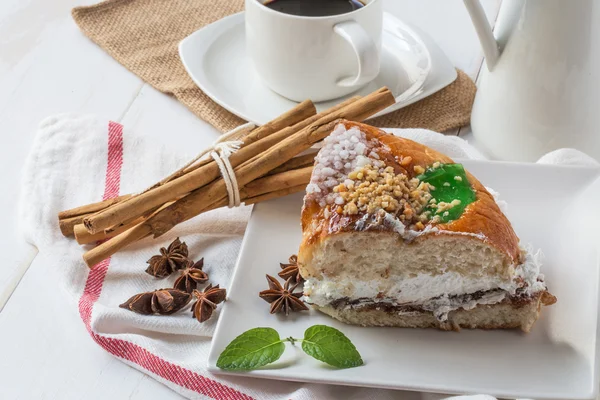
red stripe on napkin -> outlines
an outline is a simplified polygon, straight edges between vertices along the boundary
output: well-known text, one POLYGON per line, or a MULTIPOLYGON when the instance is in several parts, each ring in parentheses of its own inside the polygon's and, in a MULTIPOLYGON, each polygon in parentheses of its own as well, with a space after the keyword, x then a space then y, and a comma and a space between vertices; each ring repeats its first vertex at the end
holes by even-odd
MULTIPOLYGON (((106 337, 94 332, 91 327, 91 319, 93 307, 101 294, 103 283, 109 268, 110 258, 99 263, 90 270, 79 304, 80 315, 88 331, 94 340, 107 351, 113 355, 139 365, 150 372, 187 389, 218 400, 252 400, 251 397, 225 385, 169 362, 152 353, 140 346, 124 340, 106 337)), ((110 122, 108 128, 108 158, 105 182, 104 200, 118 196, 120 188, 121 170, 123 162, 123 126, 117 123, 110 122)))

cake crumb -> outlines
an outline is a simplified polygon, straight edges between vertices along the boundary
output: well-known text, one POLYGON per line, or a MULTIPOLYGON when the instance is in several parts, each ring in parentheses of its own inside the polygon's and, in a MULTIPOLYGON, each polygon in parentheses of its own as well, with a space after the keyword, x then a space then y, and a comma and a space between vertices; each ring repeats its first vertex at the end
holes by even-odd
POLYGON ((401 166, 406 167, 412 162, 412 157, 408 156, 407 157, 403 157, 400 163, 401 166))
POLYGON ((461 202, 459 199, 455 199, 450 202, 439 202, 436 207, 436 214, 439 214, 444 212, 452 208, 461 204, 461 202))

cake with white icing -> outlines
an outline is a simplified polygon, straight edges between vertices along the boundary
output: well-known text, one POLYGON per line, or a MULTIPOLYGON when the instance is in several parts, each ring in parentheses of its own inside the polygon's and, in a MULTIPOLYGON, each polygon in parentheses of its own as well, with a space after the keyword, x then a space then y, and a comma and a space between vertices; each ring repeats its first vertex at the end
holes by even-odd
POLYGON ((498 206, 494 196, 476 179, 448 157, 420 144, 394 136, 364 124, 342 122, 334 129, 315 159, 315 165, 302 210, 303 239, 298 256, 300 272, 305 280, 304 297, 315 308, 343 322, 367 326, 390 326, 455 330, 462 328, 519 328, 527 332, 538 318, 542 305, 549 305, 557 300, 548 291, 540 270, 541 254, 522 247, 510 223, 498 206))

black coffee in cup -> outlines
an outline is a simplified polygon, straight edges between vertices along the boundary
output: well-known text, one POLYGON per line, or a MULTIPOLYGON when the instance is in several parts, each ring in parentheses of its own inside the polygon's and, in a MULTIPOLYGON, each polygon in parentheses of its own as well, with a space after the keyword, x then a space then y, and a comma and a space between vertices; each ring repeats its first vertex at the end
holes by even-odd
POLYGON ((314 17, 329 16, 348 13, 361 8, 366 4, 359 0, 268 0, 263 4, 269 8, 276 11, 292 15, 314 17))

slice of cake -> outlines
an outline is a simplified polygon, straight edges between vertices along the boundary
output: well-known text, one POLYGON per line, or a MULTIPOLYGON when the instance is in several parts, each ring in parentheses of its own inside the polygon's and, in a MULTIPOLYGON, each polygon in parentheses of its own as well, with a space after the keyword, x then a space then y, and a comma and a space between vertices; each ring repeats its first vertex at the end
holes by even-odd
POLYGON ((304 295, 307 302, 317 309, 343 322, 366 326, 387 326, 457 330, 461 328, 518 328, 528 332, 539 316, 541 306, 553 304, 556 300, 547 290, 540 268, 540 255, 520 246, 518 238, 493 197, 479 181, 448 157, 423 145, 391 135, 364 124, 343 122, 336 127, 317 156, 314 170, 304 201, 302 216, 303 239, 298 256, 299 271, 305 280, 304 295))

